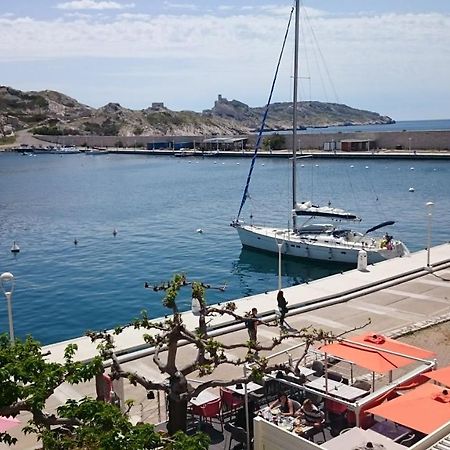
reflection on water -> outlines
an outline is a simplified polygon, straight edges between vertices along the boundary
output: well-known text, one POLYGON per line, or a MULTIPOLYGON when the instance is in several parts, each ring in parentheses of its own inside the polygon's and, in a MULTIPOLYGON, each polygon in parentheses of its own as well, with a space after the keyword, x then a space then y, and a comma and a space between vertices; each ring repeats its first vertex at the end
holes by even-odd
MULTIPOLYGON (((247 295, 252 295, 262 290, 255 289, 255 278, 266 286, 265 291, 267 288, 267 274, 274 281, 278 273, 278 256, 274 254, 246 248, 242 248, 238 259, 234 262, 232 271, 233 275, 239 277, 241 284, 247 295)), ((282 286, 292 286, 300 284, 355 268, 354 265, 333 263, 325 261, 314 261, 283 256, 281 262, 282 286)), ((276 285, 272 287, 275 289, 276 285)))

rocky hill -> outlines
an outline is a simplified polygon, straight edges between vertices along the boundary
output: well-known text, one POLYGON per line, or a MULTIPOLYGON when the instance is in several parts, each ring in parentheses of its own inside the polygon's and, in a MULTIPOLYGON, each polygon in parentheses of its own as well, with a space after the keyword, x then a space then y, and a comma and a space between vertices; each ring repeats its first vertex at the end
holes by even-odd
MULTIPOLYGON (((36 134, 59 135, 107 135, 122 136, 145 135, 228 135, 245 134, 258 129, 264 108, 258 107, 254 108, 236 100, 229 101, 221 96, 216 100, 213 108, 200 113, 192 111, 171 111, 159 103, 154 103, 151 107, 141 110, 133 110, 123 107, 117 103, 110 103, 97 109, 80 103, 76 100, 63 94, 50 90, 25 92, 5 86, 0 86, 0 137, 25 129, 32 129, 36 134)), ((314 126, 319 127, 333 125, 393 123, 392 119, 372 112, 359 110, 338 104, 315 102, 300 102, 299 107, 299 125, 307 127, 314 126)), ((291 128, 292 103, 278 103, 271 105, 266 128, 274 130, 282 130, 291 128)))

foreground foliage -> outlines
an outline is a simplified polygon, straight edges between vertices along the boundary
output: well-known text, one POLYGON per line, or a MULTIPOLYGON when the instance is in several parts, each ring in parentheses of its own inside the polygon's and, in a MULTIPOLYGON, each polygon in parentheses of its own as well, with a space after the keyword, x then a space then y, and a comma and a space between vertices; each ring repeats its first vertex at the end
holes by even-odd
MULTIPOLYGON (((35 433, 38 439, 42 441, 43 448, 50 450, 81 449, 89 450, 102 449, 116 450, 161 449, 207 449, 209 441, 207 436, 201 434, 190 437, 180 433, 170 438, 156 431, 153 425, 147 424, 132 425, 126 415, 116 406, 89 398, 85 398, 78 402, 70 400, 58 408, 56 414, 45 411, 46 401, 63 382, 74 384, 91 380, 103 369, 102 359, 98 356, 88 363, 74 362, 76 345, 69 345, 66 349, 64 363, 60 364, 47 361, 41 350, 41 344, 31 337, 27 337, 25 341, 16 340, 12 346, 6 334, 0 336, 0 415, 15 417, 22 412, 31 412, 31 418, 23 430, 26 433, 35 433)), ((16 444, 18 440, 7 433, 0 433, 0 441, 10 445, 16 444)))

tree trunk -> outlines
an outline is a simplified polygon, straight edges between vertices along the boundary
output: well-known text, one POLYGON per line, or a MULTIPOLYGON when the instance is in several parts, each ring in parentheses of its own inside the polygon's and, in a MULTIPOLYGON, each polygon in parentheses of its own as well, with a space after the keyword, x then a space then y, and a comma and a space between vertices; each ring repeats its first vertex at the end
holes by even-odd
POLYGON ((169 420, 167 426, 169 434, 171 435, 180 430, 185 432, 187 427, 187 409, 188 401, 186 397, 188 390, 188 384, 186 378, 181 372, 178 371, 169 378, 170 390, 168 397, 169 420))
POLYGON ((186 432, 187 426, 187 400, 182 400, 179 398, 173 398, 174 396, 169 395, 168 399, 168 403, 169 419, 167 426, 167 430, 170 435, 172 435, 178 431, 186 432))

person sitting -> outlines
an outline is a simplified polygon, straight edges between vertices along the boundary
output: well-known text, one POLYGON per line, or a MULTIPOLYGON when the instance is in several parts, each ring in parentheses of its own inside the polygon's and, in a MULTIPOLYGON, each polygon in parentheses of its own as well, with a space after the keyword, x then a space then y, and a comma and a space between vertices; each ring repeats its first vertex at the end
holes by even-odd
POLYGON ((300 410, 298 411, 296 415, 305 419, 306 423, 309 425, 317 426, 321 426, 324 420, 324 413, 309 399, 305 399, 300 410))
POLYGON ((294 414, 294 405, 292 400, 288 398, 287 394, 284 392, 280 392, 278 395, 278 399, 273 402, 269 405, 270 409, 272 409, 278 407, 280 410, 281 415, 286 416, 293 416, 294 414))

